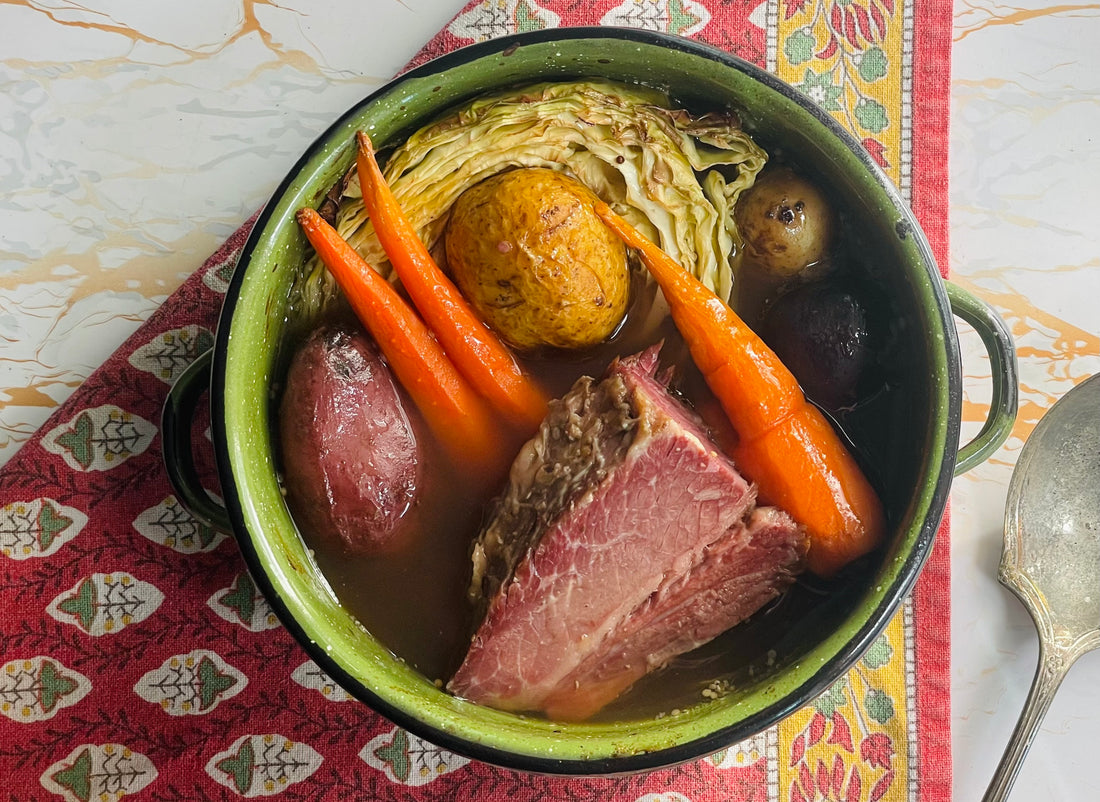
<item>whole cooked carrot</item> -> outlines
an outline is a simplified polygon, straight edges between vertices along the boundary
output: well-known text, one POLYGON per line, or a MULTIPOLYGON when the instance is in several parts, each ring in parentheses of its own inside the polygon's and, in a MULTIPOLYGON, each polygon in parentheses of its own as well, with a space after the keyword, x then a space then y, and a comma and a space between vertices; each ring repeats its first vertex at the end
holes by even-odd
POLYGON ((457 288, 437 265, 390 190, 379 168, 369 136, 360 130, 357 135, 358 148, 357 165, 364 203, 378 239, 413 303, 460 371, 492 405, 529 433, 536 429, 546 414, 548 399, 536 384, 526 375, 509 350, 476 314, 457 288))
POLYGON ((432 431, 456 461, 479 471, 498 472, 509 455, 502 453, 502 438, 483 399, 457 370, 425 324, 389 283, 384 279, 313 209, 303 208, 297 212, 296 219, 308 239, 341 288, 357 316, 379 345, 395 375, 417 407, 432 431))
POLYGON ((884 534, 885 524, 881 503, 847 448, 818 409, 806 401, 796 379, 771 350, 728 305, 607 206, 600 202, 594 209, 605 223, 640 254, 669 304, 672 317, 688 345, 693 358, 740 438, 731 455, 758 487, 763 499, 782 508, 805 527, 810 540, 807 563, 812 572, 829 577, 845 564, 877 547, 884 534))

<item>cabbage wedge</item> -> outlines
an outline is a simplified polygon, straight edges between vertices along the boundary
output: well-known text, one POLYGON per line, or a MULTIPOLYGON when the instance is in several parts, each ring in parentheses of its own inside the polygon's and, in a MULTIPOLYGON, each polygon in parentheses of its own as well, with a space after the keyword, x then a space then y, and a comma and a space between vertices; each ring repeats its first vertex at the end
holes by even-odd
MULTIPOLYGON (((502 171, 519 167, 542 167, 566 171, 598 195, 722 298, 729 299, 733 281, 731 260, 742 244, 733 219, 733 207, 739 195, 751 186, 768 159, 731 114, 710 113, 698 117, 670 106, 669 97, 655 89, 603 81, 541 83, 481 97, 418 131, 391 153, 383 173, 399 203, 429 248, 433 250, 442 238, 451 206, 466 189, 502 171)), ((364 209, 357 177, 352 174, 338 203, 336 229, 367 261, 389 276, 389 265, 364 209)), ((332 292, 332 282, 321 264, 313 262, 305 293, 307 305, 319 304, 332 292)))

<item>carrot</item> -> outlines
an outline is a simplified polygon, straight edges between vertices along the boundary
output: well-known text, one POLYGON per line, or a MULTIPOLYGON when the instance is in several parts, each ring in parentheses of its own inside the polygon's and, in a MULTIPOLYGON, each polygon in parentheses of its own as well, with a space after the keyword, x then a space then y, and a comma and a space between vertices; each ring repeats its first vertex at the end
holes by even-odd
POLYGON ((877 547, 884 535, 885 521, 881 503, 857 463, 821 412, 806 400, 796 379, 771 350, 728 305, 602 202, 594 206, 597 215, 630 246, 637 250, 667 299, 671 313, 695 361, 740 438, 731 455, 757 485, 763 499, 781 507, 805 528, 809 537, 808 568, 824 577, 833 576, 842 566, 877 547))
POLYGON ((819 576, 830 577, 846 564, 875 548, 885 534, 885 522, 880 501, 861 470, 829 423, 814 406, 807 404, 802 413, 793 415, 777 427, 753 440, 741 442, 732 452, 733 458, 757 484, 763 500, 780 507, 805 526, 811 540, 807 557, 808 567, 819 576))
POLYGON ((365 206, 379 240, 413 303, 460 371, 492 405, 529 433, 536 429, 546 414, 548 399, 538 386, 526 375, 509 350, 476 314, 457 288, 437 265, 391 192, 379 168, 369 136, 360 130, 357 135, 358 146, 357 167, 365 206))
POLYGON ((297 212, 296 219, 308 239, 343 291, 356 314, 378 344, 399 381, 416 405, 430 428, 456 462, 490 474, 499 471, 505 461, 500 434, 483 399, 456 369, 429 329, 389 283, 384 279, 313 209, 303 208, 297 212))

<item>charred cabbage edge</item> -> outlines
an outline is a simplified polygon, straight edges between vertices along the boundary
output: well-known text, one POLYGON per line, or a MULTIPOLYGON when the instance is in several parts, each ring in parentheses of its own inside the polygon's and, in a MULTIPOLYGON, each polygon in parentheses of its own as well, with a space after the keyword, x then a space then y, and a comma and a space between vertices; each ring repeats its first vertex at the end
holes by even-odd
MULTIPOLYGON (((736 199, 752 185, 768 157, 740 127, 733 114, 712 113, 697 116, 671 107, 667 95, 656 90, 605 81, 543 83, 483 96, 416 132, 387 159, 383 173, 399 203, 429 248, 435 248, 443 234, 451 207, 464 190, 502 171, 518 167, 542 167, 565 171, 582 182, 722 298, 729 299, 733 281, 731 259, 742 243, 732 215, 736 199)), ((391 269, 363 206, 357 175, 353 175, 339 201, 336 230, 371 264, 388 277, 391 269)), ((333 293, 334 282, 314 256, 302 295, 307 307, 320 308, 333 293)))

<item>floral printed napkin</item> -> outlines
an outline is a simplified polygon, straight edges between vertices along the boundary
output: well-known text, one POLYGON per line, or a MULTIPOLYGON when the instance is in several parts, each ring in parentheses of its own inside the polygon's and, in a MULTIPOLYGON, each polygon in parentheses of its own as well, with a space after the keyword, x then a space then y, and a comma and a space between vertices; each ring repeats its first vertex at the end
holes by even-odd
MULTIPOLYGON (((695 763, 656 772, 613 778, 556 778, 512 772, 469 760, 422 741, 350 698, 300 650, 258 593, 231 539, 196 522, 173 497, 161 463, 158 421, 166 391, 192 359, 210 346, 223 294, 250 224, 243 226, 66 402, 0 473, 0 792, 13 800, 184 800, 274 797, 285 800, 621 800, 625 802, 706 802, 710 800, 949 800, 950 791, 947 525, 914 592, 887 630, 851 672, 811 705, 763 733, 695 763)), ((797 86, 851 129, 913 204, 940 260, 946 266, 946 139, 951 8, 945 0, 919 4, 893 0, 484 0, 470 4, 417 56, 416 64, 468 43, 528 29, 585 24, 635 26, 696 38, 755 62, 797 86)))

